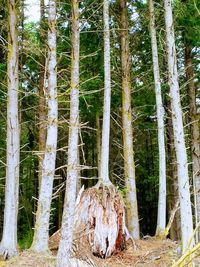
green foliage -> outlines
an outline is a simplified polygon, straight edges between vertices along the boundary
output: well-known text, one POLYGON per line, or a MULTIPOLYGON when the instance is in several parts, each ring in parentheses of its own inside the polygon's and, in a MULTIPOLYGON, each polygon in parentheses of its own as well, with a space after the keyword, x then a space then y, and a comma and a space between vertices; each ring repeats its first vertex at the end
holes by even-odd
MULTIPOLYGON (((131 75, 134 145, 136 169, 136 176, 139 210, 142 234, 154 234, 157 214, 159 165, 158 158, 157 128, 153 71, 149 30, 149 13, 147 3, 143 0, 128 1, 129 35, 131 59, 131 75)), ((38 149, 38 93, 40 65, 47 56, 46 38, 47 34, 47 20, 45 19, 40 23, 26 22, 23 29, 19 30, 20 62, 20 108, 21 132, 20 201, 19 220, 18 225, 19 243, 21 248, 28 248, 32 240, 34 221, 34 216, 32 212, 36 210, 36 201, 33 199, 38 197, 38 159, 35 153, 38 149), (22 32, 24 40, 22 49, 22 32)), ((80 52, 81 56, 80 65, 80 121, 83 125, 81 129, 80 141, 81 145, 80 154, 80 164, 92 167, 81 172, 81 177, 97 177, 96 118, 97 113, 102 118, 104 76, 103 55, 103 38, 102 1, 87 0, 80 2, 81 10, 80 39, 81 43, 80 52)), ((54 193, 65 182, 66 176, 67 148, 69 112, 70 72, 71 56, 71 2, 58 2, 57 39, 57 55, 59 118, 58 148, 56 166, 57 167, 54 193)), ((112 181, 118 188, 124 198, 127 191, 125 185, 123 165, 123 150, 121 108, 121 78, 119 13, 117 1, 111 1, 110 11, 111 39, 111 56, 112 92, 111 115, 110 174, 112 181)), ((197 9, 194 4, 194 0, 175 0, 174 5, 174 18, 176 33, 176 42, 180 73, 180 82, 182 95, 186 93, 184 66, 184 45, 190 43, 193 48, 195 80, 198 86, 200 75, 199 71, 200 21, 197 8, 200 9, 200 2, 196 1, 197 9)), ((0 178, 0 211, 3 215, 4 201, 4 185, 6 152, 6 95, 7 17, 6 0, 1 0, 0 11, 1 16, 0 29, 0 98, 1 102, 0 113, 0 178)), ((160 69, 162 81, 162 89, 165 106, 169 102, 166 67, 165 26, 163 12, 163 1, 156 1, 155 7, 160 69)), ((52 233, 60 227, 64 191, 63 186, 57 198, 53 200, 52 207, 50 233, 52 233)), ((83 180, 86 187, 90 186, 96 183, 95 179, 91 181, 83 180)), ((187 106, 187 96, 182 99, 183 106, 187 106)))
POLYGON ((18 240, 18 244, 20 249, 29 249, 31 245, 33 237, 33 232, 23 232, 23 234, 21 238, 21 239, 18 240))
POLYGON ((176 0, 175 2, 174 9, 176 25, 177 29, 181 31, 183 35, 185 42, 190 44, 193 46, 199 46, 200 44, 200 37, 199 39, 200 33, 200 15, 197 9, 200 9, 200 5, 199 1, 196 1, 196 6, 195 8, 194 0, 176 0))

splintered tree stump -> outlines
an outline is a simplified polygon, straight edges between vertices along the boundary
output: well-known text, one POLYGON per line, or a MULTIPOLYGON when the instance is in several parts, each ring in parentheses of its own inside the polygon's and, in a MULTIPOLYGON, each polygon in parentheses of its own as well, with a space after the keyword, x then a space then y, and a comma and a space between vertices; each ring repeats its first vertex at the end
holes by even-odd
MULTIPOLYGON (((75 258, 81 251, 83 252, 86 247, 96 256, 103 258, 110 256, 126 248, 126 236, 127 232, 125 224, 125 208, 123 200, 116 188, 111 184, 107 186, 99 182, 95 187, 90 188, 80 192, 77 199, 74 222, 74 241, 73 252, 75 252, 75 258)), ((55 248, 55 241, 58 242, 60 238, 60 233, 58 230, 50 239, 50 248, 55 248)))
POLYGON ((98 185, 100 186, 93 187, 86 190, 81 194, 80 199, 76 206, 74 226, 75 234, 75 238, 85 239, 87 237, 92 253, 97 256, 104 258, 111 255, 116 252, 125 248, 125 210, 123 201, 120 195, 116 189, 113 185, 106 186, 102 184, 98 185))

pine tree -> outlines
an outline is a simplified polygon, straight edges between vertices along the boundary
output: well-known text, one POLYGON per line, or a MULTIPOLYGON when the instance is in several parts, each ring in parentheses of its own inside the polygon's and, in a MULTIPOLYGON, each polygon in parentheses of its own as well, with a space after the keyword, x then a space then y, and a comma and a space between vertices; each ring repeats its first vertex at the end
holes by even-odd
MULTIPOLYGON (((192 235, 193 231, 192 213, 190 195, 188 168, 187 156, 184 135, 183 123, 181 103, 179 88, 178 75, 176 54, 175 41, 175 37, 174 32, 172 11, 171 0, 164 0, 165 8, 165 13, 166 35, 166 39, 168 59, 168 70, 170 91, 171 105, 172 118, 174 137, 175 147, 177 162, 178 178, 178 182, 180 202, 181 230, 182 238, 182 249, 184 253, 188 245, 188 243, 192 235)), ((190 243, 193 245, 193 242, 190 243)))
MULTIPOLYGON (((191 141, 192 159, 193 163, 192 167, 193 173, 193 181, 195 206, 196 226, 200 220, 200 145, 199 124, 199 120, 197 115, 196 96, 196 89, 194 81, 194 73, 192 55, 192 48, 190 44, 186 44, 185 49, 185 70, 186 74, 188 91, 189 101, 189 115, 191 123, 191 141)), ((200 230, 198 230, 197 239, 196 241, 199 242, 200 240, 200 230)))
POLYGON ((46 145, 45 150, 44 158, 42 164, 42 172, 41 187, 40 187, 38 204, 36 216, 36 221, 35 225, 33 242, 31 248, 33 250, 37 252, 41 252, 48 253, 49 251, 48 247, 49 233, 49 222, 52 196, 54 175, 55 171, 55 167, 57 144, 58 118, 57 88, 56 57, 56 3, 54 0, 50 0, 49 3, 48 31, 48 62, 47 66, 48 76, 48 90, 47 94, 48 110, 47 133, 46 145))
POLYGON ((72 0, 72 41, 71 64, 71 80, 70 103, 70 116, 69 127, 68 150, 68 158, 67 175, 67 179, 65 197, 63 213, 61 231, 61 239, 59 245, 57 260, 57 266, 60 267, 71 266, 70 261, 73 238, 74 213, 75 211, 76 189, 79 171, 78 170, 78 145, 79 119, 79 54, 80 44, 79 21, 79 0, 72 0))
POLYGON ((38 145, 39 155, 39 159, 38 164, 39 166, 38 171, 39 177, 38 181, 39 187, 40 188, 42 176, 42 164, 44 156, 46 137, 46 101, 44 92, 45 92, 45 63, 45 55, 44 42, 46 35, 45 37, 43 26, 44 26, 45 14, 45 5, 44 0, 40 0, 40 49, 41 51, 39 75, 39 100, 38 107, 39 127, 38 145))
POLYGON ((7 74, 7 84, 8 88, 7 99, 7 152, 6 175, 5 203, 4 216, 3 235, 2 240, 0 246, 0 253, 5 255, 5 257, 9 257, 17 254, 17 221, 19 196, 19 168, 20 160, 19 162, 20 154, 20 131, 18 109, 18 98, 19 82, 18 63, 19 59, 18 50, 18 41, 17 18, 17 13, 15 0, 8 0, 9 21, 8 44, 7 74))
POLYGON ((155 91, 156 99, 157 119, 158 129, 158 135, 159 157, 159 189, 158 212, 157 223, 156 236, 163 236, 166 225, 166 162, 165 141, 164 118, 164 109, 162 101, 162 97, 160 77, 158 54, 158 53, 155 24, 154 5, 153 0, 149 0, 150 20, 150 30, 151 36, 152 54, 153 63, 154 77, 155 91))
POLYGON ((126 202, 127 222, 129 231, 133 238, 139 239, 139 232, 138 209, 137 204, 135 168, 133 145, 132 119, 131 98, 131 91, 130 68, 130 57, 129 48, 128 27, 127 0, 120 0, 119 2, 121 17, 121 57, 122 79, 122 111, 123 133, 123 139, 124 169, 126 186, 127 190, 126 195, 126 202))
POLYGON ((101 150, 100 171, 99 179, 100 183, 101 181, 105 184, 111 184, 109 176, 109 154, 110 132, 110 117, 111 95, 111 79, 110 58, 110 40, 109 19, 109 2, 108 0, 104 0, 103 9, 104 31, 104 94, 103 115, 102 136, 101 150))

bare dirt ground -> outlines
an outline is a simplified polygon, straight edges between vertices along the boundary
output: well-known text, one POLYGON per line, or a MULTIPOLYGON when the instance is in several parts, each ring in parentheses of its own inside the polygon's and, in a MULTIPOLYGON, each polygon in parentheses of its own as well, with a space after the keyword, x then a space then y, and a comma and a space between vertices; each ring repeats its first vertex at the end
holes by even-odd
MULTIPOLYGON (((134 266, 139 267, 146 267, 144 266, 153 267, 170 267, 178 258, 177 249, 178 245, 170 240, 161 241, 151 239, 147 240, 140 240, 136 242, 136 251, 131 244, 128 245, 126 250, 115 255, 107 259, 98 259, 92 255, 92 260, 100 267, 130 267, 134 266)), ((55 256, 45 256, 40 254, 36 254, 27 250, 28 251, 21 251, 20 255, 8 261, 0 261, 0 267, 55 267, 55 256)))

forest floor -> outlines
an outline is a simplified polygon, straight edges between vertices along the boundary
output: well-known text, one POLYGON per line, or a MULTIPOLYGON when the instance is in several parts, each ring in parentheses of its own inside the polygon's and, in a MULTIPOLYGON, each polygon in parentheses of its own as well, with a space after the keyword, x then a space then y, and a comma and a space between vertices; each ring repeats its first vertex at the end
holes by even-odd
MULTIPOLYGON (((94 262, 100 267, 126 267, 130 266, 145 267, 145 266, 152 267, 156 267, 160 266, 165 267, 171 266, 179 257, 177 252, 178 244, 169 240, 162 241, 151 239, 147 240, 140 240, 136 242, 136 249, 133 248, 133 245, 129 244, 126 250, 115 255, 107 259, 98 259, 94 262)), ((20 255, 8 261, 0 261, 0 267, 55 267, 55 257, 46 256, 38 254, 35 254, 27 250, 28 251, 21 251, 20 255)))

